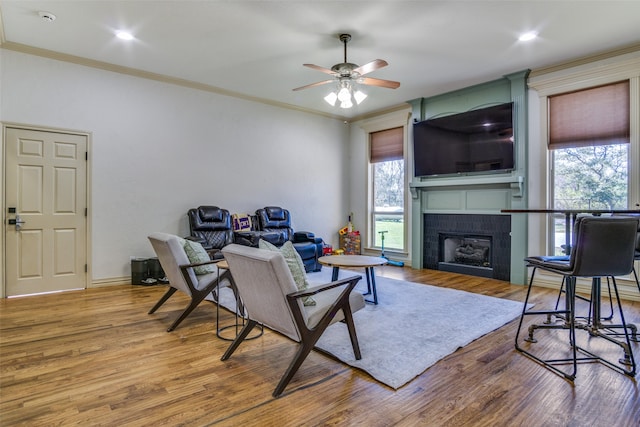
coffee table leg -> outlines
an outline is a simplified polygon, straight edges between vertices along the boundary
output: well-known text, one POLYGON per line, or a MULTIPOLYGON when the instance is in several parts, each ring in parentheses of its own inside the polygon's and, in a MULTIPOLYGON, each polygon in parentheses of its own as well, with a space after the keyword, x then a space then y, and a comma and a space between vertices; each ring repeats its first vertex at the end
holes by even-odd
POLYGON ((332 273, 332 279, 330 280, 334 281, 338 280, 339 268, 338 266, 333 266, 332 273))
POLYGON ((367 284, 367 292, 365 295, 369 294, 373 294, 373 300, 366 300, 364 301, 372 303, 376 305, 378 304, 376 284, 375 283, 375 276, 374 267, 367 267, 365 269, 367 284))
POLYGON ((367 292, 362 295, 370 295, 372 292, 370 274, 370 272, 368 267, 365 267, 366 280, 367 284, 367 292))

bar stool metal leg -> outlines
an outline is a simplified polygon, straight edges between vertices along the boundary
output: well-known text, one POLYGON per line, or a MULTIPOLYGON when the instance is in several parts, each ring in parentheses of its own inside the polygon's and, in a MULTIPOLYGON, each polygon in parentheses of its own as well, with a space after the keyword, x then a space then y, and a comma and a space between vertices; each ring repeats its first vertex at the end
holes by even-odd
POLYGON ((617 364, 583 348, 579 348, 579 350, 613 369, 629 376, 634 377, 636 373, 636 365, 631 344, 631 338, 630 329, 635 336, 637 329, 635 325, 626 323, 616 283, 615 277, 611 277, 616 298, 619 313, 621 320, 621 324, 609 325, 603 325, 600 320, 598 299, 601 291, 601 277, 594 277, 592 280, 592 286, 593 316, 587 324, 578 326, 579 328, 587 330, 591 336, 603 338, 608 341, 621 347, 624 353, 623 357, 619 359, 617 364), (618 334, 607 333, 606 329, 620 329, 623 331, 618 334), (624 335, 624 341, 616 340, 615 336, 624 335), (627 366, 628 368, 622 367, 627 366))
POLYGON ((566 277, 566 283, 565 302, 566 306, 564 310, 559 309, 549 310, 528 310, 527 308, 531 292, 536 270, 534 267, 527 291, 524 304, 517 331, 515 341, 515 346, 516 350, 558 374, 571 381, 575 379, 577 368, 577 356, 575 340, 575 318, 574 314, 575 306, 575 277, 566 277), (525 316, 531 316, 535 315, 561 315, 563 320, 562 324, 531 324, 528 329, 528 334, 524 341, 531 343, 538 343, 534 336, 534 332, 539 329, 566 329, 569 333, 569 342, 572 358, 544 359, 521 347, 519 341, 522 327, 525 316), (572 367, 569 371, 564 371, 555 365, 571 363, 572 367))

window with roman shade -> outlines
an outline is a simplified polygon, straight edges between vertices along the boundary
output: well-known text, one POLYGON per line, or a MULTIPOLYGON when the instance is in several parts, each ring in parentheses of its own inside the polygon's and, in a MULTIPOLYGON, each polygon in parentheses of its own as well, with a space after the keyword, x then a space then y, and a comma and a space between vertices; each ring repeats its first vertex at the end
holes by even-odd
MULTIPOLYGON (((548 96, 548 118, 551 184, 550 190, 554 209, 588 210, 595 209, 626 209, 628 205, 630 126, 630 81, 625 80, 567 93, 548 96)), ((552 237, 554 241, 554 254, 560 254, 566 237, 554 232, 552 237)), ((564 216, 553 216, 555 230, 558 225, 564 221, 564 216)))
POLYGON ((630 99, 629 80, 623 81, 573 92, 549 96, 549 135, 548 146, 551 150, 601 145, 621 144, 630 142, 630 99))
POLYGON ((380 248, 382 241, 381 232, 385 233, 385 248, 406 253, 405 204, 404 143, 404 126, 370 132, 371 202, 369 210, 370 217, 369 240, 369 247, 380 248))

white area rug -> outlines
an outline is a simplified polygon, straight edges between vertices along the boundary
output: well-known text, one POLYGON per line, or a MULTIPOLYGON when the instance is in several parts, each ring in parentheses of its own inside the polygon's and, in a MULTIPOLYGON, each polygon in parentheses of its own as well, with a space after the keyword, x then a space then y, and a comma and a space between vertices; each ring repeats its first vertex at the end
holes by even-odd
MULTIPOLYGON (((367 304, 365 308, 353 314, 362 355, 362 360, 355 360, 345 323, 336 323, 328 328, 318 342, 317 347, 333 355, 347 364, 364 370, 377 380, 395 389, 399 388, 419 375, 436 362, 449 354, 518 317, 522 311, 522 303, 472 293, 380 277, 376 277, 379 305, 367 304)), ((317 283, 330 281, 330 268, 324 268, 322 272, 310 275, 310 281, 317 283)), ((366 292, 366 281, 364 274, 356 289, 366 292)), ((355 274, 348 271, 340 271, 340 278, 355 274)))
MULTIPOLYGON (((376 277, 379 305, 367 303, 365 308, 353 314, 362 355, 362 360, 355 360, 345 323, 336 323, 328 328, 318 342, 316 347, 334 356, 345 363, 363 370, 379 381, 397 390, 444 357, 480 337, 502 326, 519 316, 522 310, 522 303, 472 293, 380 277, 376 277)), ((310 284, 330 283, 331 269, 326 267, 321 272, 308 274, 310 284)), ((348 277, 357 274, 363 277, 355 289, 361 292, 366 292, 366 279, 363 273, 341 270, 339 278, 348 277)), ((232 297, 225 292, 221 296, 222 306, 234 306, 232 297)))

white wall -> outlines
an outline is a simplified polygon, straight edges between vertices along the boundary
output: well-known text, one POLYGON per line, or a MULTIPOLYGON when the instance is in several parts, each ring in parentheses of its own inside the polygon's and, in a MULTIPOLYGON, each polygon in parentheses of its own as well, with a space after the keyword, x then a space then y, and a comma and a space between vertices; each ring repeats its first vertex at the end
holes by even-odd
POLYGON ((96 281, 129 276, 130 256, 154 256, 146 237, 151 231, 159 231, 188 235, 187 209, 203 204, 219 205, 233 212, 252 212, 267 205, 278 205, 288 208, 292 214, 294 229, 312 231, 332 245, 337 246, 337 231, 343 224, 349 209, 348 139, 350 129, 342 121, 126 75, 0 49, 0 117, 4 122, 91 132, 92 138, 90 154, 92 204, 89 208, 92 225, 92 279, 96 281))

